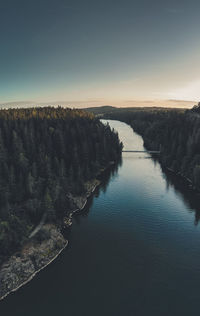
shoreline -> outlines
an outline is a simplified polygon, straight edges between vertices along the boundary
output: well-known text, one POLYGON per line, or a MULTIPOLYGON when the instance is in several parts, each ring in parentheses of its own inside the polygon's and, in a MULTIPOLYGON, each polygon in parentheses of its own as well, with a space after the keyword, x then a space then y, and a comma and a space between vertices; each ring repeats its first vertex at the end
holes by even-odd
MULTIPOLYGON (((16 253, 11 256, 5 263, 3 263, 0 269, 0 302, 8 296, 8 295, 13 293, 31 281, 38 273, 44 269, 54 261, 62 252, 69 244, 69 240, 64 238, 59 229, 56 225, 52 224, 44 224, 42 228, 47 230, 48 232, 52 232, 49 239, 42 241, 40 245, 25 244, 20 251, 20 256, 16 256, 16 253), (30 267, 30 271, 26 277, 27 269, 27 265, 31 266, 30 267), (58 241, 57 238, 62 245, 59 249, 56 243, 58 241), (22 274, 19 278, 18 274, 21 272, 22 274), (44 250, 48 252, 47 256, 44 250), (50 255, 54 252, 53 256, 50 255), (44 261, 46 263, 40 263, 44 261), (2 287, 5 286, 2 291, 2 287), (50 256, 47 258, 48 254, 50 256), (36 265, 36 261, 38 261, 36 265), (10 282, 6 281, 9 280, 10 282)), ((83 211, 89 199, 101 183, 102 182, 99 178, 105 171, 115 164, 114 162, 110 162, 110 164, 106 167, 100 171, 96 178, 92 180, 85 183, 86 188, 86 192, 82 195, 78 196, 74 196, 70 193, 67 194, 76 208, 72 211, 68 211, 66 217, 63 218, 63 226, 68 229, 72 224, 72 219, 74 214, 83 211)))
MULTIPOLYGON (((172 168, 166 166, 163 162, 161 158, 156 158, 160 165, 163 170, 172 174, 178 178, 183 180, 188 190, 192 191, 197 194, 200 194, 200 188, 196 187, 192 181, 192 180, 188 178, 183 174, 179 171, 179 172, 174 171, 172 168)), ((142 139, 144 148, 148 151, 153 149, 148 145, 148 140, 144 139, 144 135, 141 133, 138 132, 140 131, 135 130, 134 126, 127 122, 122 120, 121 122, 122 122, 130 126, 134 133, 138 134, 142 139)), ((151 157, 155 158, 154 154, 151 154, 151 157)), ((118 121, 120 121, 119 118, 118 121)), ((115 120, 114 118, 113 120, 115 120)))
MULTIPOLYGON (((185 175, 180 172, 177 172, 171 168, 166 166, 160 158, 156 158, 160 165, 162 170, 166 173, 168 173, 172 175, 178 179, 176 180, 182 180, 184 185, 188 191, 192 191, 193 193, 200 194, 200 189, 194 185, 194 184, 191 179, 187 178, 185 175)), ((156 156, 151 156, 154 157, 156 156)))
POLYGON ((31 275, 30 276, 27 280, 22 283, 17 287, 13 289, 9 292, 4 295, 5 296, 0 297, 0 301, 4 299, 10 294, 14 293, 15 292, 19 289, 24 286, 32 280, 38 273, 44 269, 54 261, 68 245, 69 241, 67 239, 66 242, 65 246, 61 249, 59 251, 55 256, 54 258, 53 258, 45 265, 38 270, 37 270, 31 275))
POLYGON ((182 179, 184 181, 184 185, 188 188, 186 189, 189 190, 197 194, 200 194, 200 190, 195 186, 191 180, 179 172, 178 173, 172 169, 168 167, 166 167, 160 160, 159 162, 161 166, 164 170, 166 172, 170 173, 178 179, 182 179))

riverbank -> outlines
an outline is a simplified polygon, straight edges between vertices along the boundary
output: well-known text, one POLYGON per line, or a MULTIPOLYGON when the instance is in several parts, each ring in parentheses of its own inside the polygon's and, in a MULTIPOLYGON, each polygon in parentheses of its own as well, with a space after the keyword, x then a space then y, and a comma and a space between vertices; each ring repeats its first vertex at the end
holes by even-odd
MULTIPOLYGON (((156 158, 156 159, 160 164, 164 172, 173 174, 176 177, 180 179, 184 182, 184 184, 187 188, 188 189, 194 191, 192 192, 200 193, 200 189, 196 187, 194 183, 193 183, 191 179, 190 179, 185 175, 179 171, 180 172, 175 171, 174 169, 169 167, 165 164, 163 160, 164 160, 162 156, 158 157, 153 154, 152 156, 156 158)), ((144 145, 147 150, 149 150, 149 147, 145 145, 144 145)))
MULTIPOLYGON (((11 256, 6 262, 4 262, 0 269, 0 300, 4 299, 9 294, 16 291, 34 278, 34 276, 46 267, 57 258, 62 251, 68 246, 68 240, 64 238, 63 233, 62 235, 60 225, 52 224, 43 224, 38 231, 42 237, 41 240, 36 239, 34 233, 34 238, 30 238, 20 251, 11 256)), ((63 225, 65 229, 72 225, 72 218, 75 213, 82 211, 85 207, 89 198, 100 184, 99 176, 112 165, 115 163, 111 161, 107 168, 101 169, 98 175, 98 179, 94 179, 85 183, 85 193, 81 195, 77 196, 67 193, 67 196, 70 201, 71 208, 67 211, 65 216, 63 219, 63 225)))
POLYGON ((43 233, 50 237, 40 242, 31 241, 24 246, 21 251, 17 253, 12 256, 1 266, 0 275, 0 300, 4 299, 10 293, 14 292, 27 283, 32 280, 35 275, 47 266, 58 257, 58 256, 67 245, 68 241, 64 239, 64 238, 55 225, 51 224, 47 224, 42 227, 43 233))
POLYGON ((187 188, 188 189, 194 192, 199 194, 200 192, 199 188, 197 188, 191 180, 192 179, 187 178, 185 175, 180 172, 177 172, 171 168, 168 167, 163 164, 161 160, 159 160, 159 162, 164 171, 172 174, 176 177, 183 180, 184 183, 187 188))
POLYGON ((193 191, 197 193, 200 193, 200 189, 196 186, 195 185, 194 181, 191 180, 193 179, 189 179, 185 174, 180 171, 177 171, 167 165, 165 161, 166 161, 166 154, 167 156, 166 150, 164 153, 161 146, 160 145, 161 144, 154 144, 153 148, 152 145, 152 143, 148 140, 150 139, 145 138, 143 133, 140 133, 136 128, 136 131, 132 125, 127 123, 129 125, 130 125, 134 132, 141 136, 143 140, 143 144, 145 149, 149 151, 151 151, 155 150, 159 148, 159 145, 161 148, 161 150, 159 156, 155 156, 153 153, 152 156, 156 158, 156 159, 160 164, 162 168, 165 172, 169 172, 176 176, 177 177, 183 180, 188 189, 193 191))

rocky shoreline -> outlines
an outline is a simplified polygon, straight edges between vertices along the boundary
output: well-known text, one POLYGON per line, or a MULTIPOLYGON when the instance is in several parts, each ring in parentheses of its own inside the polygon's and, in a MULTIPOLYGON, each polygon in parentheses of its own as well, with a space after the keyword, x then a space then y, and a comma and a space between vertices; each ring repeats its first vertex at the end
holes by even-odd
MULTIPOLYGON (((68 244, 68 240, 65 239, 62 234, 59 227, 54 224, 44 224, 41 229, 45 238, 39 242, 35 242, 32 238, 22 247, 21 251, 11 256, 0 268, 0 300, 4 299, 8 295, 13 292, 14 292, 27 283, 32 280, 34 276, 47 266, 58 257, 61 252, 65 249, 68 244)), ((100 183, 100 180, 95 179, 85 183, 86 192, 79 196, 75 196, 70 193, 66 194, 71 203, 72 207, 67 213, 63 220, 64 222, 64 227, 70 227, 72 224, 72 218, 74 213, 79 212, 84 209, 88 199, 100 183)), ((105 170, 101 170, 102 173, 105 170)))

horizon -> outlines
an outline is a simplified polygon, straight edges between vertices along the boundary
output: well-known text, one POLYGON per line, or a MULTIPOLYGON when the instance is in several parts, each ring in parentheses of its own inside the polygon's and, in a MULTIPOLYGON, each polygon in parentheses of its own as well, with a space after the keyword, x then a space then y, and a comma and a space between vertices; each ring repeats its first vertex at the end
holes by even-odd
POLYGON ((10 104, 14 102, 18 104, 50 104, 61 103, 79 107, 98 106, 106 104, 123 107, 134 106, 167 106, 190 107, 200 100, 200 75, 198 70, 200 65, 199 55, 200 43, 198 31, 200 26, 199 16, 200 4, 196 1, 169 1, 165 3, 155 0, 150 3, 146 0, 106 1, 97 2, 89 0, 72 2, 68 0, 48 0, 29 2, 22 0, 17 1, 12 0, 8 2, 2 1, 0 5, 0 26, 4 31, 1 36, 1 49, 0 54, 1 66, 0 89, 0 104, 10 104))
POLYGON ((199 103, 194 101, 176 100, 128 100, 123 102, 115 101, 111 101, 111 103, 107 104, 97 100, 91 100, 89 101, 62 101, 42 102, 24 101, 0 103, 0 108, 4 109, 5 108, 14 108, 21 107, 25 108, 32 107, 37 107, 50 106, 55 107, 59 106, 71 108, 79 108, 81 109, 97 107, 103 107, 107 106, 111 107, 124 108, 140 107, 142 108, 147 107, 151 108, 152 107, 175 108, 182 108, 189 109, 198 104, 199 103))

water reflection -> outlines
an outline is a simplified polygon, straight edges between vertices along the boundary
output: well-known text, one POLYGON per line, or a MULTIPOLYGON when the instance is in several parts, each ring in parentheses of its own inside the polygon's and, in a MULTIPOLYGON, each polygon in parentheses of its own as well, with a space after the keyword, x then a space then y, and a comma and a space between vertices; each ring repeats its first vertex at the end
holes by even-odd
POLYGON ((96 189, 93 194, 89 197, 86 205, 84 209, 74 215, 74 219, 78 225, 81 221, 81 216, 88 216, 88 214, 93 205, 94 198, 98 198, 101 192, 103 192, 105 195, 108 185, 113 178, 117 177, 118 173, 118 169, 121 167, 122 163, 122 157, 119 157, 118 161, 103 172, 101 175, 97 177, 101 182, 101 183, 96 189))
POLYGON ((177 194, 179 195, 186 205, 189 210, 195 212, 194 217, 195 215, 194 225, 198 225, 200 218, 200 194, 196 192, 189 188, 188 184, 184 181, 184 179, 175 175, 171 172, 167 170, 165 169, 167 168, 162 168, 163 175, 166 181, 166 185, 167 191, 171 185, 172 186, 177 194))
MULTIPOLYGON (((101 183, 95 190, 93 194, 89 197, 86 205, 84 209, 79 212, 75 213, 73 216, 73 221, 75 221, 79 226, 81 223, 81 218, 83 217, 87 217, 93 205, 94 199, 94 198, 98 198, 102 191, 105 195, 108 185, 113 178, 117 177, 118 173, 118 169, 122 166, 122 157, 120 156, 116 162, 115 164, 110 165, 110 167, 108 168, 100 175, 97 178, 101 183)), ((71 226, 63 229, 62 232, 64 236, 66 239, 70 239, 70 235, 73 225, 71 226)))

